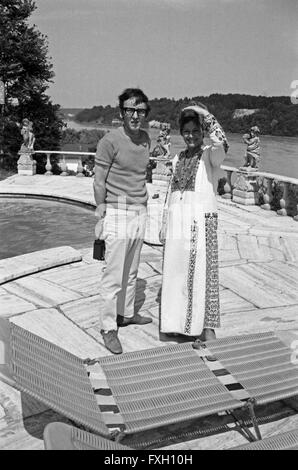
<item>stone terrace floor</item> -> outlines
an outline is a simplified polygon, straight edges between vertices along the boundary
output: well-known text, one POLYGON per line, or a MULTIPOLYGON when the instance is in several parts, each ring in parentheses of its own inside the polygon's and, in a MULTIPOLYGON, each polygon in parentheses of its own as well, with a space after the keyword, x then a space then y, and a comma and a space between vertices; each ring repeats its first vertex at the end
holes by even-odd
MULTIPOLYGON (((8 368, 9 339, 8 334, 8 319, 34 332, 82 358, 103 356, 110 353, 103 346, 98 323, 98 315, 101 307, 100 280, 103 263, 92 259, 92 250, 89 246, 79 252, 71 248, 49 250, 0 261, 0 450, 43 449, 42 433, 45 425, 52 421, 69 421, 44 405, 20 392, 16 389, 8 368)), ((273 331, 291 347, 298 334, 298 223, 289 217, 282 217, 255 206, 240 206, 219 197, 219 267, 222 328, 217 331, 218 337, 265 331, 273 331)), ((133 325, 119 330, 119 335, 125 352, 173 343, 159 333, 159 299, 161 282, 162 250, 160 246, 146 243, 143 247, 138 279, 136 305, 140 313, 153 317, 153 323, 142 327, 133 325)), ((225 449, 248 442, 229 416, 212 416, 196 421, 196 429, 200 429, 200 435, 196 432, 194 423, 169 427, 165 430, 153 430, 148 438, 151 442, 150 448, 189 450, 202 449, 225 449)), ((52 196, 94 204, 91 178, 31 176, 16 176, 0 181, 0 195, 17 194, 52 196)), ((263 437, 275 434, 298 427, 297 400, 292 399, 258 408, 258 415, 261 419, 260 429, 263 437)), ((157 221, 162 205, 164 191, 162 187, 148 185, 150 197, 149 204, 153 220, 147 242, 157 242, 157 221), (159 193, 160 198, 152 199, 153 193, 159 193)))

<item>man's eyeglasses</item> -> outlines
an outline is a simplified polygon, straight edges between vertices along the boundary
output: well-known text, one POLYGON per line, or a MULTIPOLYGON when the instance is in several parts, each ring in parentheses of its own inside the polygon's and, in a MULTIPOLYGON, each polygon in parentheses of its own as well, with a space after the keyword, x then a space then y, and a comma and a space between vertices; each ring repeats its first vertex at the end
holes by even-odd
POLYGON ((130 117, 134 115, 135 112, 137 112, 137 115, 142 117, 146 116, 147 112, 147 109, 138 108, 134 108, 126 107, 127 108, 123 108, 124 113, 128 116, 130 117))

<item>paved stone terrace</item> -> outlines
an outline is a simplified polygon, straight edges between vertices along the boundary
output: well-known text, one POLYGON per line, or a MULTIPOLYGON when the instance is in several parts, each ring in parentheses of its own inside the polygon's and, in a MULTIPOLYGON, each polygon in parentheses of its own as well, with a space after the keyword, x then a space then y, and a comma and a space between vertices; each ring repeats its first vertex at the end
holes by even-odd
MULTIPOLYGON (((68 421, 42 404, 16 390, 8 368, 9 357, 8 322, 12 321, 34 332, 82 358, 108 355, 108 351, 104 348, 98 325, 98 314, 101 308, 100 281, 103 263, 92 259, 92 247, 86 247, 79 251, 68 246, 25 255, 0 261, 0 449, 43 449, 42 431, 49 421, 68 421)), ((275 331, 290 347, 298 332, 298 269, 297 265, 298 249, 298 224, 291 217, 282 217, 254 206, 240 206, 218 197, 219 209, 219 231, 220 293, 222 328, 217 332, 218 337, 264 331, 275 331)), ((125 352, 163 345, 169 340, 159 333, 159 299, 161 282, 162 250, 160 246, 146 243, 143 247, 138 279, 136 306, 141 313, 152 316, 154 323, 141 327, 134 325, 121 329, 119 335, 125 352)), ((169 427, 165 430, 152 431, 149 437, 151 448, 178 449, 224 449, 248 442, 229 416, 213 416, 196 421, 196 426, 202 433, 196 435, 194 423, 169 427), (184 436, 177 438, 177 431, 184 436)), ((0 182, 0 195, 13 194, 50 196, 94 204, 91 178, 63 177, 37 175, 33 177, 16 175, 0 182)), ((291 400, 259 408, 258 415, 264 419, 260 427, 263 437, 298 427, 297 401, 291 400)), ((152 218, 150 230, 147 235, 147 242, 157 242, 158 220, 164 194, 163 187, 148 185, 152 218), (160 194, 158 198, 152 199, 154 193, 160 194)))

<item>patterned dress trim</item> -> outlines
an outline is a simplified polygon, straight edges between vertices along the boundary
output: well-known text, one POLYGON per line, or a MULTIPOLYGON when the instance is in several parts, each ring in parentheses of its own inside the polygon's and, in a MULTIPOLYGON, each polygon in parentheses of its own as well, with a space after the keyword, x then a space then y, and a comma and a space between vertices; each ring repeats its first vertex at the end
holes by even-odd
POLYGON ((202 154, 203 150, 201 149, 199 153, 190 158, 186 156, 186 151, 184 150, 180 152, 171 184, 171 192, 178 191, 182 193, 185 191, 195 191, 195 185, 196 177, 202 154), (186 166, 186 162, 188 163, 186 166))
POLYGON ((203 121, 203 125, 202 125, 204 132, 205 130, 208 134, 212 134, 216 137, 217 141, 222 143, 225 153, 227 153, 229 146, 225 133, 223 129, 218 122, 214 116, 210 113, 208 115, 204 116, 203 121))
POLYGON ((187 291, 188 295, 187 304, 186 318, 184 328, 184 334, 191 334, 191 328, 193 313, 193 289, 195 269, 197 253, 198 231, 198 224, 195 219, 191 228, 190 251, 189 264, 188 268, 187 283, 187 291))
POLYGON ((219 288, 218 261, 218 244, 217 235, 218 217, 217 213, 205 213, 205 226, 206 248, 206 281, 205 304, 204 328, 218 328, 220 324, 219 288))

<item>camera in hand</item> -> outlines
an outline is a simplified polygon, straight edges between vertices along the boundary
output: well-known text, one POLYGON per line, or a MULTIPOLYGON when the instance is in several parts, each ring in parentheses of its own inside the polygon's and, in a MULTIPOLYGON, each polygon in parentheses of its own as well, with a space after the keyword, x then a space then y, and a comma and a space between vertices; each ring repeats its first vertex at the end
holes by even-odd
POLYGON ((105 258, 105 241, 100 239, 96 239, 94 242, 93 251, 93 259, 100 260, 104 260, 105 258))

